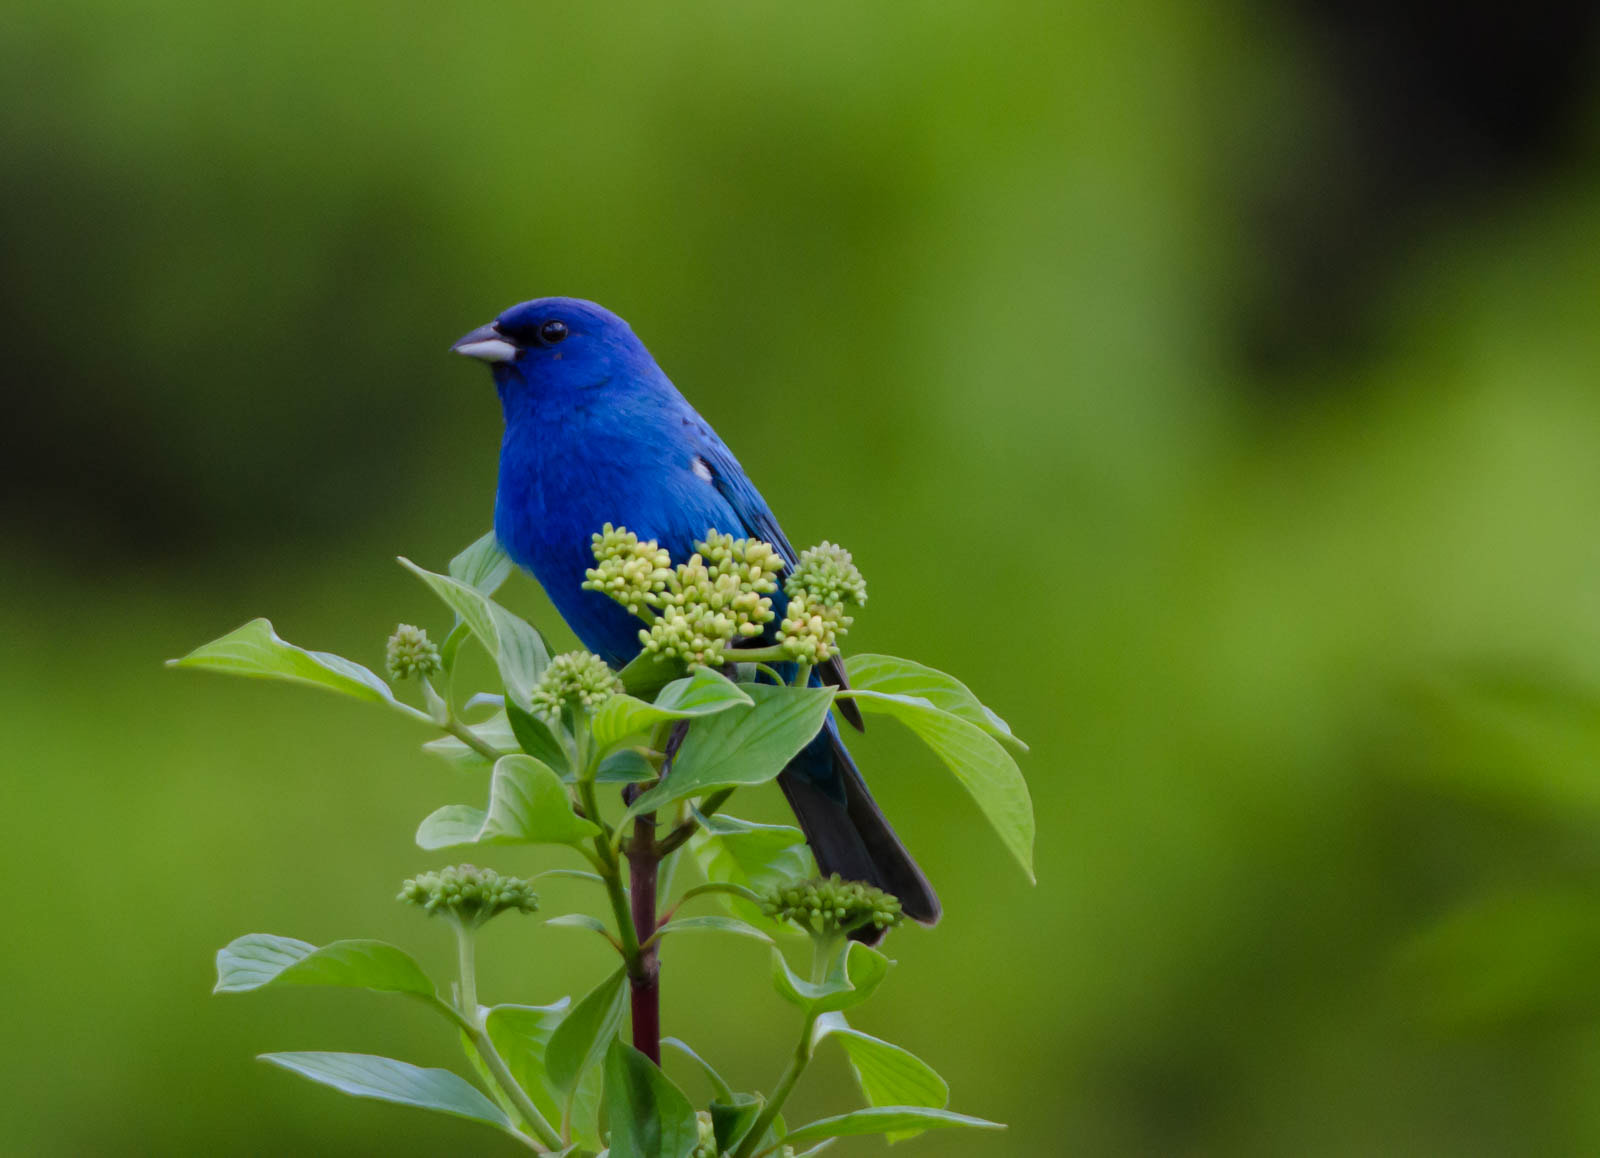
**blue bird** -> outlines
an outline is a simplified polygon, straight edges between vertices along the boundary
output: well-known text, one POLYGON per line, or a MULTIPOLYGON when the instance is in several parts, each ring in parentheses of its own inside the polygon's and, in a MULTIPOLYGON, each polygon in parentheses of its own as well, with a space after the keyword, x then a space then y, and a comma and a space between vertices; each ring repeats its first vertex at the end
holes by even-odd
MULTIPOLYGON (((726 445, 674 386, 624 320, 593 302, 554 296, 518 304, 456 342, 452 351, 490 364, 505 420, 494 522, 497 538, 512 559, 536 578, 583 645, 617 667, 640 651, 639 622, 606 596, 580 587, 593 560, 590 535, 608 521, 654 540, 682 561, 711 530, 768 541, 792 567, 797 556, 767 504, 726 445)), ((871 884, 897 896, 907 916, 931 925, 941 916, 937 895, 872 798, 831 717, 817 737, 792 760, 778 780, 822 871, 871 884)), ((812 678, 843 686, 843 667, 836 660, 820 665, 812 678)), ((859 728, 855 707, 841 700, 840 709, 859 728)), ((780 589, 773 601, 780 618, 784 600, 780 589)))

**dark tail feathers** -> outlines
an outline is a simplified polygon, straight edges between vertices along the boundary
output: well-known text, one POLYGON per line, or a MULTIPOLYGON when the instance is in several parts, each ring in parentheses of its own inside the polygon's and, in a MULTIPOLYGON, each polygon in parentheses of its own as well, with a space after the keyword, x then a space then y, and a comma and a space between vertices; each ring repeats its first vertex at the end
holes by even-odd
MULTIPOLYGON (((942 910, 936 893, 877 805, 831 721, 822 734, 790 764, 778 781, 807 839, 822 874, 837 873, 845 879, 865 882, 896 896, 907 916, 928 926, 938 923, 942 910), (833 765, 819 777, 798 766, 825 756, 833 765), (832 781, 836 775, 843 783, 843 804, 818 783, 832 781)), ((882 931, 867 929, 853 936, 870 944, 882 939, 882 931)))

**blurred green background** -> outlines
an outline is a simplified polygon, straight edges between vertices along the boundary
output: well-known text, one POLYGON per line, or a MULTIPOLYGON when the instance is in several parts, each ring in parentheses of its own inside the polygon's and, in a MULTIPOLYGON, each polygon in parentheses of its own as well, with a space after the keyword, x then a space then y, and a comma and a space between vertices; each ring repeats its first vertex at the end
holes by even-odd
MULTIPOLYGON (((1008 1136, 931 1136, 906 1148, 933 1155, 1586 1155, 1600 1153, 1600 129, 1593 6, 1547 2, 1434 24, 1423 5, 1247 3, 561 6, 59 1, 15 8, 0 32, 0 331, 10 364, 0 455, 0 661, 8 944, 1 956, 0 1150, 22 1155, 514 1153, 482 1128, 339 1097, 252 1061, 264 1049, 349 1049, 457 1065, 451 1036, 418 1007, 361 993, 211 998, 213 951, 243 931, 395 939, 443 969, 445 936, 389 901, 402 877, 436 862, 410 843, 428 810, 475 794, 385 714, 307 692, 161 671, 160 661, 263 613, 290 639, 376 662, 395 621, 444 622, 394 554, 437 566, 489 525, 500 421, 487 375, 444 354, 449 341, 519 299, 562 292, 618 309, 746 463, 798 543, 832 537, 853 547, 874 588, 853 643, 957 671, 1026 737, 1040 829, 1038 888, 1030 888, 942 770, 887 724, 855 745, 881 799, 945 896, 944 926, 895 936, 896 971, 860 1024, 927 1056, 952 1082, 953 1107, 1012 1123, 1008 1136)), ((697 940, 668 949, 665 1018, 743 1083, 771 1083, 792 1029, 756 946, 697 940)), ((604 957, 580 933, 506 921, 486 935, 485 998, 548 1001, 593 979, 604 957)), ((849 1076, 832 1055, 798 1091, 796 1118, 842 1107, 849 1076)), ((516 579, 507 600, 567 642, 531 581, 516 579)), ((521 871, 546 862, 511 849, 495 867, 521 871)), ((552 886, 547 910, 591 900, 552 886)), ((775 792, 737 811, 779 816, 775 792)))

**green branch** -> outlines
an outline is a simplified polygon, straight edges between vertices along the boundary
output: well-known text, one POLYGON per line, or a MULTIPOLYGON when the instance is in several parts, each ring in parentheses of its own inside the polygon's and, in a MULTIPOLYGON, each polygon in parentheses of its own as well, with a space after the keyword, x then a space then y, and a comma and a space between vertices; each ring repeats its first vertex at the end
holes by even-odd
POLYGON ((475 959, 475 930, 456 922, 459 973, 457 1010, 440 1004, 453 1018, 468 1037, 495 1081, 543 1145, 537 1148, 542 1152, 559 1150, 564 1144, 560 1133, 554 1129, 515 1078, 484 1029, 477 1002, 475 959))
MULTIPOLYGON (((689 818, 676 825, 670 833, 658 843, 658 855, 663 859, 683 845, 693 834, 699 822, 692 814, 689 818)), ((734 788, 726 788, 717 791, 703 799, 697 809, 701 817, 708 817, 714 814, 724 805, 734 792, 734 788)))
POLYGON ((493 763, 506 754, 490 745, 452 714, 451 714, 441 726, 445 732, 466 744, 476 752, 493 763))

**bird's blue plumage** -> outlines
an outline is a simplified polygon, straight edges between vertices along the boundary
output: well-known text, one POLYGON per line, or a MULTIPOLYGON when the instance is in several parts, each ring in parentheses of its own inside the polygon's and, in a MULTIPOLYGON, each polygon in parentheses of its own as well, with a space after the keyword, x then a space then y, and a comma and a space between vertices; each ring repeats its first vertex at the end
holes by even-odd
MULTIPOLYGON (((590 536, 608 522, 658 542, 681 562, 711 530, 768 540, 792 566, 796 554, 766 503, 730 450, 674 386, 624 321, 595 303, 569 298, 545 298, 517 305, 457 343, 456 350, 490 362, 506 419, 494 523, 497 537, 512 559, 532 573, 585 646, 619 667, 640 651, 639 622, 609 598, 580 587, 593 560, 590 536)), ((878 811, 832 723, 794 760, 781 780, 824 870, 874 882, 899 895, 909 915, 936 920, 939 905, 931 890, 878 811)), ((780 589, 773 601, 780 617, 785 600, 780 589)))

